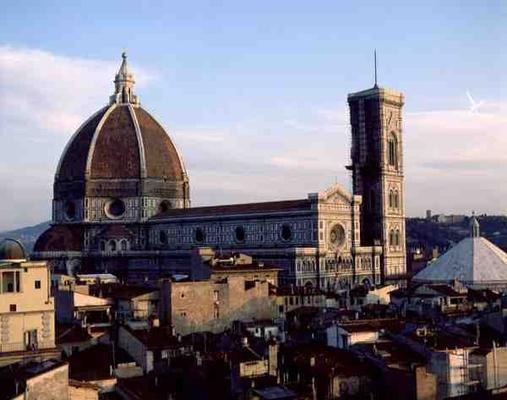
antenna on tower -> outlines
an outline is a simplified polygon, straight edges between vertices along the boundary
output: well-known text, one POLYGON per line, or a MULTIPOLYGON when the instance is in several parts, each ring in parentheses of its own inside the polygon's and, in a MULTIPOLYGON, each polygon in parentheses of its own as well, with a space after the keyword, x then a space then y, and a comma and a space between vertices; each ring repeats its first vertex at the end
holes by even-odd
POLYGON ((374 86, 375 88, 379 87, 377 85, 377 58, 376 49, 374 49, 374 84, 375 82, 374 86))

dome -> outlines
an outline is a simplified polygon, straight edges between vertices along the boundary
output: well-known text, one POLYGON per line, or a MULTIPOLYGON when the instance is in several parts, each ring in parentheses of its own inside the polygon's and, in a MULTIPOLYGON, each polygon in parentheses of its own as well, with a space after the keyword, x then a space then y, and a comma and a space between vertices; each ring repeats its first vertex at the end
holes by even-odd
MULTIPOLYGON (((85 121, 69 141, 60 159, 55 176, 54 196, 55 200, 79 199, 85 197, 129 197, 150 196, 160 198, 171 198, 174 205, 188 203, 188 179, 183 162, 174 144, 160 123, 140 105, 139 99, 133 92, 135 80, 127 67, 127 56, 123 53, 123 61, 115 80, 115 93, 111 96, 109 105, 102 108, 85 121)), ((79 212, 74 205, 64 213, 72 215, 79 212)))
POLYGON ((23 261, 27 260, 26 252, 23 246, 19 241, 12 239, 4 239, 0 244, 0 261, 23 261))
POLYGON ((63 154, 57 171, 56 182, 75 181, 89 179, 130 179, 151 178, 177 181, 187 179, 183 163, 173 143, 161 125, 145 110, 141 106, 134 107, 129 104, 113 104, 100 110, 84 123, 78 130, 69 143, 63 154))
POLYGON ((448 283, 454 280, 457 280, 467 285, 478 287, 488 287, 499 286, 507 288, 507 254, 488 240, 479 236, 479 226, 478 222, 474 217, 471 224, 472 236, 465 238, 436 260, 418 273, 413 278, 414 282, 425 283, 448 283))
POLYGON ((34 253, 43 252, 75 251, 81 251, 81 245, 83 233, 81 227, 77 226, 54 225, 42 233, 37 240, 34 247, 34 253))

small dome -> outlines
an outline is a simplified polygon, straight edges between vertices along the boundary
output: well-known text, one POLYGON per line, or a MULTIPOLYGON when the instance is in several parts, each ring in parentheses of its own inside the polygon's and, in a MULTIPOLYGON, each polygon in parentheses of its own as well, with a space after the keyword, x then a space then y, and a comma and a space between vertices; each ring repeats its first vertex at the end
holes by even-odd
POLYGON ((55 225, 49 228, 44 232, 40 236, 35 243, 34 250, 35 253, 42 252, 77 251, 81 251, 81 245, 83 233, 82 232, 82 228, 78 226, 55 225))
POLYGON ((23 246, 19 241, 12 239, 4 239, 0 244, 0 261, 23 261, 27 259, 26 251, 23 246))

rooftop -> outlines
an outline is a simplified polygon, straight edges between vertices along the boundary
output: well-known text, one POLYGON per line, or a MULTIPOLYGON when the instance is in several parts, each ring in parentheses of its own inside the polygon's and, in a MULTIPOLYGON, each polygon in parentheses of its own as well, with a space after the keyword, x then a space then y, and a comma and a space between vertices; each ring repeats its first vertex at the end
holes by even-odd
POLYGON ((185 343, 179 337, 172 335, 171 329, 167 327, 155 327, 148 329, 132 329, 128 327, 124 327, 127 331, 135 337, 150 349, 160 348, 158 349, 179 348, 185 346, 185 343))
POLYGON ((115 346, 113 359, 113 350, 111 345, 97 344, 97 345, 73 354, 67 360, 69 363, 69 377, 76 380, 83 381, 93 381, 111 378, 111 366, 115 364, 125 363, 135 361, 122 349, 115 346))
POLYGON ((151 220, 157 220, 180 217, 184 218, 189 217, 204 217, 209 216, 216 217, 216 215, 222 215, 270 213, 297 211, 310 211, 312 202, 306 198, 301 200, 293 200, 266 202, 227 205, 196 207, 181 209, 172 209, 154 216, 151 220))
POLYGON ((449 282, 456 280, 468 285, 477 285, 500 284, 507 285, 507 254, 488 240, 480 236, 478 221, 472 217, 471 230, 471 236, 463 239, 456 245, 425 268, 416 274, 413 279, 416 282, 449 282))
POLYGON ((151 293, 158 289, 146 286, 140 286, 130 285, 115 283, 106 283, 104 284, 94 284, 90 286, 90 293, 97 296, 104 298, 109 298, 129 300, 146 294, 151 293))

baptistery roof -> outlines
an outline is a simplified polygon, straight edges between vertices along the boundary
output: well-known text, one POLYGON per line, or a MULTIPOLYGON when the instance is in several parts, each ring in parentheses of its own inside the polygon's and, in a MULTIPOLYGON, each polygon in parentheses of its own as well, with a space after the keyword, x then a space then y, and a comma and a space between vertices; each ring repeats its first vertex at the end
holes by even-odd
POLYGON ((135 179, 146 178, 161 179, 165 181, 181 181, 187 179, 184 164, 174 144, 162 126, 145 110, 140 106, 139 99, 133 92, 134 80, 127 67, 127 59, 124 52, 122 64, 115 80, 115 93, 111 97, 109 105, 96 112, 78 129, 69 142, 61 158, 55 177, 55 183, 74 182, 90 179, 135 179))
POLYGON ((503 285, 507 286, 507 254, 488 240, 480 236, 478 222, 474 216, 471 224, 472 236, 465 238, 428 266, 415 275, 413 279, 416 282, 430 282, 441 283, 456 280, 469 285, 503 285))

